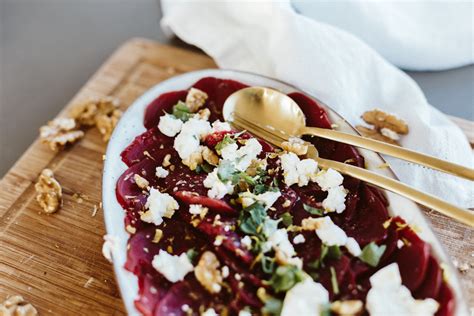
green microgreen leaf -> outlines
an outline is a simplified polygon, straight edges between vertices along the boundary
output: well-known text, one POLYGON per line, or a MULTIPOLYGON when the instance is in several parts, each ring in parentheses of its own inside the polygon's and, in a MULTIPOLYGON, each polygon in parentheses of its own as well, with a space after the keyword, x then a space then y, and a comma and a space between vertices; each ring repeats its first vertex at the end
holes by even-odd
POLYGON ((263 314, 276 315, 280 315, 282 307, 282 301, 276 298, 272 297, 269 297, 265 302, 264 308, 263 306, 262 308, 262 312, 263 314))
POLYGON ((242 210, 239 220, 239 226, 240 230, 247 234, 255 235, 259 235, 259 231, 261 231, 264 222, 266 217, 266 212, 262 204, 256 202, 248 207, 242 210))
POLYGON ((334 267, 330 267, 331 277, 331 283, 334 294, 339 294, 339 287, 337 279, 336 271, 335 271, 334 267))
POLYGON ((275 292, 279 293, 280 292, 285 292, 292 288, 295 284, 303 280, 305 276, 304 272, 296 267, 291 265, 285 266, 279 266, 275 271, 268 283, 273 288, 275 292))
POLYGON ((222 140, 218 143, 216 144, 215 149, 218 153, 225 147, 230 144, 235 143, 235 135, 226 134, 222 140))
POLYGON ((286 227, 288 227, 293 224, 293 216, 288 212, 284 212, 281 217, 283 225, 286 227))
POLYGON ((190 262, 193 262, 196 258, 198 254, 198 252, 193 248, 189 249, 186 253, 186 254, 190 262))
POLYGON ((183 121, 186 121, 194 115, 190 110, 188 106, 183 102, 179 100, 177 104, 173 106, 172 113, 175 117, 183 121))
POLYGON ((378 246, 375 242, 371 242, 364 247, 361 254, 359 255, 359 259, 373 267, 377 266, 386 249, 386 245, 384 245, 378 246))
POLYGON ((315 208, 307 204, 303 204, 303 207, 305 211, 313 215, 323 216, 324 212, 322 209, 315 208))
POLYGON ((204 164, 197 165, 196 169, 194 170, 198 173, 209 173, 213 171, 213 167, 210 164, 206 163, 202 163, 204 164))
POLYGON ((320 267, 324 267, 324 262, 326 258, 334 259, 338 260, 341 257, 342 253, 339 246, 328 246, 324 244, 321 245, 321 250, 320 257, 316 260, 308 265, 310 268, 319 269, 320 267))
POLYGON ((274 272, 275 268, 275 259, 268 256, 263 255, 261 261, 262 269, 265 273, 270 274, 271 274, 274 272))

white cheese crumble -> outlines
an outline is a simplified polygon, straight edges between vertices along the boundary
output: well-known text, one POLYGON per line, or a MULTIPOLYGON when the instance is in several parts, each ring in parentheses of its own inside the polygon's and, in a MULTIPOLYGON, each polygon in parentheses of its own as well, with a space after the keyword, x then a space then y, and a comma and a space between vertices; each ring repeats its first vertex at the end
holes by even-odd
POLYGON ((182 125, 181 131, 175 139, 174 142, 174 148, 178 153, 181 159, 187 159, 194 153, 201 150, 200 145, 200 139, 210 133, 212 129, 208 121, 197 118, 191 118, 182 125))
POLYGON ((208 309, 200 315, 203 316, 219 316, 213 308, 210 308, 208 309))
POLYGON ((194 269, 194 268, 185 252, 180 255, 181 256, 172 255, 165 251, 160 250, 158 255, 155 255, 152 262, 152 266, 159 272, 167 279, 171 282, 174 283, 178 281, 182 281, 186 275, 194 269))
POLYGON ((356 240, 352 237, 348 237, 345 245, 350 254, 354 256, 354 257, 358 257, 362 252, 362 251, 359 245, 356 240))
POLYGON ((239 148, 236 143, 230 143, 223 147, 220 151, 221 156, 223 160, 227 160, 232 162, 236 169, 240 171, 245 171, 251 165, 252 161, 256 159, 258 155, 262 150, 262 147, 258 140, 254 138, 246 140, 244 145, 239 148))
POLYGON ((160 166, 156 167, 156 176, 159 178, 165 178, 169 175, 169 171, 160 166))
POLYGON ((317 174, 315 181, 320 186, 323 191, 326 191, 332 188, 342 185, 343 181, 344 180, 342 175, 337 171, 331 168, 328 169, 317 174))
POLYGON ((435 314, 439 307, 439 303, 433 299, 430 298, 422 300, 417 300, 413 298, 408 288, 402 284, 399 268, 397 263, 393 263, 378 271, 370 277, 371 288, 367 294, 366 307, 371 316, 383 316, 387 315, 408 316, 412 315, 423 316, 431 316, 435 314))
POLYGON ((208 210, 208 208, 203 206, 199 204, 193 204, 189 205, 189 213, 193 215, 200 215, 207 212, 208 210))
POLYGON ((238 316, 252 316, 251 312, 250 312, 247 310, 240 310, 238 316))
POLYGON ((161 116, 159 121, 158 128, 160 132, 169 137, 173 137, 177 135, 181 130, 183 125, 182 121, 169 114, 164 114, 166 115, 161 116))
POLYGON ((300 244, 305 242, 306 241, 303 235, 301 234, 296 235, 293 239, 293 243, 296 244, 300 244))
POLYGON ((152 223, 156 225, 160 225, 163 221, 163 217, 170 218, 172 217, 174 213, 179 207, 178 202, 171 196, 167 193, 162 193, 158 190, 154 188, 150 188, 150 194, 147 199, 145 206, 148 211, 144 212, 140 217, 143 221, 148 223, 152 223))
POLYGON ((208 174, 206 178, 203 182, 204 187, 211 189, 208 192, 208 197, 213 198, 219 199, 223 198, 227 194, 233 194, 234 188, 231 182, 232 181, 222 182, 219 178, 217 173, 219 168, 215 168, 212 172, 208 174))
POLYGON ((280 263, 287 264, 291 264, 297 266, 298 268, 302 268, 302 261, 299 257, 294 257, 296 253, 293 246, 288 238, 288 234, 285 228, 281 228, 283 229, 278 229, 269 236, 268 242, 275 251, 276 253, 276 258, 280 263))
POLYGON ((353 256, 357 256, 361 254, 361 249, 359 245, 355 239, 347 236, 345 232, 338 226, 337 226, 328 215, 324 217, 316 218, 310 218, 311 223, 316 228, 315 230, 317 235, 325 245, 330 246, 345 246, 348 250, 353 256))
POLYGON ((245 248, 250 249, 251 249, 252 243, 252 239, 247 235, 245 236, 241 239, 241 243, 245 248))
POLYGON ((235 143, 229 143, 220 150, 220 153, 223 160, 233 161, 237 159, 237 155, 238 145, 235 143))
POLYGON ((230 131, 232 130, 230 124, 226 122, 222 122, 218 120, 217 120, 212 123, 212 132, 219 132, 226 131, 230 131))
POLYGON ((309 277, 291 288, 286 294, 283 303, 281 314, 281 316, 291 316, 295 315, 308 316, 320 316, 326 304, 329 303, 329 292, 319 283, 315 282, 309 277))
POLYGON ((338 187, 333 187, 328 190, 328 194, 326 198, 323 200, 322 204, 323 208, 327 211, 332 212, 342 213, 345 209, 346 207, 345 202, 347 194, 347 190, 342 186, 336 186, 338 187))
POLYGON ((281 195, 281 191, 269 191, 256 195, 248 191, 246 191, 239 194, 240 201, 241 203, 244 208, 248 207, 256 202, 262 202, 265 208, 266 209, 270 208, 278 199, 281 195))
POLYGON ((317 162, 311 159, 306 159, 300 160, 296 154, 290 152, 284 154, 280 156, 281 165, 283 169, 283 174, 285 183, 289 186, 297 183, 300 187, 307 185, 311 181, 315 181, 316 177, 317 170, 317 162))

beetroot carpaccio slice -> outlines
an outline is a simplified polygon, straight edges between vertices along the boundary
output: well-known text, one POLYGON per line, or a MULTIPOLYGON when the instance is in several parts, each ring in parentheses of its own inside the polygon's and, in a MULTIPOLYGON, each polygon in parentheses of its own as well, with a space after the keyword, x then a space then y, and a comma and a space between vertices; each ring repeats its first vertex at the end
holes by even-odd
MULTIPOLYGON (((268 248, 267 231, 285 228, 297 257, 301 259, 303 273, 325 287, 331 301, 358 300, 364 301, 370 289, 370 277, 384 267, 397 262, 403 283, 416 299, 434 298, 440 305, 436 315, 453 315, 455 308, 455 300, 452 290, 443 278, 443 272, 431 249, 402 218, 389 216, 387 200, 382 192, 356 179, 344 175, 343 186, 347 192, 344 212, 322 214, 323 202, 329 194, 314 181, 302 187, 295 184, 286 186, 277 150, 265 141, 258 139, 263 149, 257 157, 266 161, 269 172, 253 177, 251 182, 237 172, 233 174, 232 182, 241 193, 247 190, 256 194, 264 192, 281 192, 270 207, 264 208, 259 202, 243 208, 243 203, 236 194, 227 194, 221 199, 209 194, 204 181, 215 167, 204 160, 194 169, 184 164, 174 146, 175 138, 164 135, 158 127, 162 115, 172 112, 178 101, 187 102, 188 90, 165 92, 149 104, 145 112, 144 121, 145 132, 135 138, 120 156, 128 168, 117 181, 116 190, 117 199, 125 211, 125 223, 130 234, 125 268, 138 276, 139 293, 134 305, 142 315, 199 315, 205 312, 226 315, 238 315, 241 310, 249 311, 253 315, 279 313, 278 304, 282 303, 286 293, 278 289, 297 276, 286 274, 279 279, 277 266, 283 267, 276 249, 268 248), (328 216, 363 248, 375 245, 385 250, 374 267, 361 256, 355 256, 345 247, 328 247, 314 231, 301 230, 303 219, 328 216), (152 187, 178 203, 171 216, 164 216, 159 225, 141 220, 152 187), (172 280, 153 266, 153 258, 163 251, 172 256, 185 256, 195 269, 178 280, 172 280), (213 292, 199 279, 196 269, 207 265, 217 267, 221 277, 218 291, 213 292), (216 262, 203 264, 202 260, 207 252, 213 252, 216 262), (166 176, 158 176, 157 167, 166 167, 166 176), (136 174, 146 181, 146 186, 138 182, 136 174), (263 211, 270 226, 260 216, 263 211), (191 206, 199 213, 191 213, 191 206)), ((223 121, 222 112, 223 104, 230 94, 248 86, 236 81, 207 77, 196 82, 192 87, 208 94, 203 107, 209 109, 209 122, 223 121)), ((354 147, 325 139, 306 138, 316 146, 321 157, 364 167, 364 159, 354 147)), ((306 116, 306 125, 324 128, 332 128, 328 113, 315 101, 302 93, 290 93, 290 97, 299 105, 306 116)), ((201 145, 220 155, 222 142, 235 142, 240 148, 253 135, 232 130, 217 130, 201 138, 201 145)), ((219 169, 219 180, 226 174, 226 170, 219 169)), ((368 315, 367 311, 361 309, 360 314, 368 315)))

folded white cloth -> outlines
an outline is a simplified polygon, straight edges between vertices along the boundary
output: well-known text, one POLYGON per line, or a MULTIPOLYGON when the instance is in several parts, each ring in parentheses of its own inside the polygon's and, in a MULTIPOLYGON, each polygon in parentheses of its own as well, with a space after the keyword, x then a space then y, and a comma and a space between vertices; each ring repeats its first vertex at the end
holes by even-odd
MULTIPOLYGON (((211 1, 199 0, 191 1, 163 0, 164 17, 162 21, 163 28, 170 34, 174 33, 183 40, 200 48, 216 60, 220 67, 248 71, 280 79, 310 92, 340 113, 352 124, 361 124, 360 115, 365 111, 378 107, 388 112, 392 112, 405 119, 409 123, 410 133, 402 139, 402 146, 433 155, 457 163, 473 167, 474 159, 471 149, 462 131, 440 112, 428 104, 426 99, 416 83, 404 73, 384 60, 379 54, 353 35, 329 25, 297 14, 288 1, 273 2, 263 1, 211 1)), ((443 198, 463 207, 474 207, 474 186, 472 182, 463 180, 399 160, 388 158, 389 163, 402 181, 443 198)))
POLYGON ((404 69, 417 70, 441 70, 470 64, 474 62, 473 45, 474 40, 473 19, 473 1, 433 1, 429 0, 407 1, 364 1, 356 0, 334 1, 322 1, 292 0, 293 6, 300 13, 317 21, 327 23, 350 32, 363 40, 390 62, 404 69))

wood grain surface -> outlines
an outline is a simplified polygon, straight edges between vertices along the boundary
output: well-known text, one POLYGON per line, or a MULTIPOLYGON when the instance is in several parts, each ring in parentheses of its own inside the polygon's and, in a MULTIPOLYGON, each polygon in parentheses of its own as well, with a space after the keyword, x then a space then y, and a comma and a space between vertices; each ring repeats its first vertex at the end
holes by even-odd
MULTIPOLYGON (((101 199, 101 187, 102 159, 106 145, 96 129, 90 129, 83 140, 61 152, 54 153, 36 140, 0 182, 0 303, 8 295, 21 294, 37 308, 41 315, 124 315, 125 311, 115 282, 111 265, 102 257, 101 249, 104 232, 103 216, 101 208, 93 217, 93 207, 98 207, 101 199), (60 211, 51 215, 44 214, 35 200, 34 183, 42 169, 50 167, 63 187, 64 205, 60 211), (83 202, 74 197, 81 193, 83 202)), ((199 69, 217 67, 208 56, 186 50, 158 44, 144 39, 133 39, 121 46, 86 84, 64 109, 87 97, 112 95, 119 98, 125 108, 150 87, 161 81, 177 74, 199 69)), ((454 260, 472 264, 474 259, 473 230, 430 211, 427 216, 432 223, 435 231, 454 260)), ((474 303, 474 268, 461 275, 471 307, 474 303)), ((471 129, 472 122, 463 121, 464 125, 471 129)))

